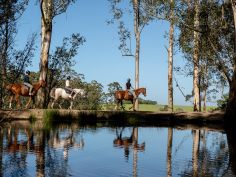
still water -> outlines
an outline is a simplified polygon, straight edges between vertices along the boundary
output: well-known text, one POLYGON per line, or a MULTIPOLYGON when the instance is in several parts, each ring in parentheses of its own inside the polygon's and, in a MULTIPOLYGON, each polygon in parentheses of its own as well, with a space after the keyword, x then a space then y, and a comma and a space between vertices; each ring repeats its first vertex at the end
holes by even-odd
POLYGON ((7 123, 1 125, 0 140, 0 176, 68 176, 91 177, 138 177, 191 176, 233 176, 233 164, 231 161, 227 135, 223 130, 216 130, 205 128, 200 129, 184 128, 152 127, 123 127, 85 126, 81 127, 77 124, 63 125, 58 125, 53 128, 42 128, 38 124, 32 125, 26 122, 20 123, 7 123))

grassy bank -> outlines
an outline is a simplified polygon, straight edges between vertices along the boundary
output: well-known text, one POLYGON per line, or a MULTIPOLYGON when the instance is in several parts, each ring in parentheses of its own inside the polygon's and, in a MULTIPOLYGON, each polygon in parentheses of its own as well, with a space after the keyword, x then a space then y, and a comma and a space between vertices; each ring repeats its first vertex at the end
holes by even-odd
MULTIPOLYGON (((161 105, 157 104, 159 105, 143 104, 139 104, 139 111, 152 111, 156 112, 163 111, 167 111, 167 105, 161 105)), ((174 112, 192 112, 193 110, 193 106, 187 106, 175 105, 174 108, 174 112)), ((110 105, 109 108, 105 106, 104 105, 104 110, 110 110, 114 109, 115 105, 110 105)), ((210 106, 208 108, 207 106, 207 111, 211 111, 215 109, 217 107, 210 106)), ((126 110, 130 110, 129 109, 131 106, 131 104, 124 104, 126 110)))

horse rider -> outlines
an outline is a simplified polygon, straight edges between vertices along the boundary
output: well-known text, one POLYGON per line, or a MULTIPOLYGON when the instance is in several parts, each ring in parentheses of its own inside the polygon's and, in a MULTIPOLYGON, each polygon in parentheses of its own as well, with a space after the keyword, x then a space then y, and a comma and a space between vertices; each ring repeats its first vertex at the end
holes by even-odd
POLYGON ((133 97, 135 100, 137 97, 134 91, 134 89, 131 84, 131 80, 132 79, 128 78, 126 84, 126 89, 128 92, 129 93, 134 96, 133 97), (132 89, 132 90, 131 91, 131 89, 132 89))
POLYGON ((75 94, 74 90, 70 87, 70 81, 71 77, 69 75, 66 80, 65 85, 66 90, 69 90, 70 92, 69 98, 73 98, 74 94, 75 94))
POLYGON ((30 71, 26 71, 26 72, 23 79, 24 83, 24 86, 25 84, 28 88, 29 86, 29 94, 30 96, 34 94, 32 92, 33 86, 30 81, 29 77, 30 75, 30 71))

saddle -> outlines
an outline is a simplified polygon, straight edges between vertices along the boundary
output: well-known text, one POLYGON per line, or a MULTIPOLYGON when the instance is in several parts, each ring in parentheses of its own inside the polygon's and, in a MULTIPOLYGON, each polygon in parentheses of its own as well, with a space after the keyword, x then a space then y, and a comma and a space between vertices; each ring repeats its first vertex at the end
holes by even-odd
POLYGON ((67 94, 71 94, 72 92, 70 89, 66 88, 64 88, 64 89, 67 94))
MULTIPOLYGON (((29 86, 28 86, 24 84, 22 84, 22 89, 21 87, 22 92, 27 91, 28 93, 30 89, 29 86)), ((33 95, 35 92, 35 91, 33 87, 31 92, 32 92, 33 95)))
POLYGON ((124 98, 126 99, 130 98, 128 97, 133 95, 128 91, 128 90, 125 90, 125 93, 124 98))
POLYGON ((22 84, 22 89, 25 90, 29 91, 29 86, 28 86, 24 84, 22 84))

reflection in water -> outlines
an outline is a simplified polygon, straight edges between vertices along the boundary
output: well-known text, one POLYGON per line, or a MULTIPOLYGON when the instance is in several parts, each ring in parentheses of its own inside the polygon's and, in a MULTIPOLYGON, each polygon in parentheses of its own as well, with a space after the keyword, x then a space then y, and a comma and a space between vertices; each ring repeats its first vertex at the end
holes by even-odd
POLYGON ((124 127, 119 131, 117 127, 116 130, 116 139, 114 139, 113 143, 115 147, 119 147, 124 148, 124 152, 125 156, 127 159, 129 158, 130 148, 133 148, 134 150, 143 151, 145 150, 145 142, 138 144, 138 128, 136 127, 134 127, 130 136, 128 137, 123 137, 123 132, 125 128, 124 127))
POLYGON ((168 135, 167 150, 167 175, 165 176, 170 177, 172 176, 172 144, 173 134, 173 130, 172 128, 168 128, 168 135))
POLYGON ((229 148, 229 163, 233 168, 233 172, 236 177, 236 128, 229 127, 229 129, 228 127, 226 131, 227 135, 227 139, 229 148))
POLYGON ((199 143, 199 132, 200 134, 199 130, 193 130, 193 177, 197 177, 198 175, 198 159, 199 143))
POLYGON ((120 132, 118 132, 118 128, 116 128, 116 138, 113 142, 113 143, 115 147, 119 147, 124 148, 125 153, 125 157, 128 159, 129 158, 130 146, 133 150, 133 176, 136 177, 137 177, 137 169, 138 155, 138 151, 144 151, 145 149, 145 142, 141 143, 143 144, 138 144, 138 128, 136 127, 133 128, 130 137, 123 137, 122 135, 125 128, 123 127, 120 132))
POLYGON ((31 125, 26 122, 13 124, 12 123, 2 124, 0 128, 0 176, 86 176, 90 177, 95 176, 166 176, 170 177, 175 176, 235 176, 236 162, 236 150, 235 129, 225 131, 227 132, 212 131, 205 129, 183 129, 148 127, 125 127, 121 128, 103 127, 81 127, 77 124, 66 125, 62 124, 50 129, 41 127, 37 124, 31 125), (113 146, 110 145, 113 141, 113 146))
MULTIPOLYGON (((26 127, 20 128, 14 125, 10 125, 5 127, 1 133, 1 142, 5 139, 2 137, 6 138, 3 144, 1 143, 5 153, 7 154, 6 164, 4 164, 5 168, 0 171, 5 176, 28 176, 27 171, 27 166, 26 159, 29 152, 35 154, 35 163, 36 171, 35 176, 41 177, 42 176, 48 176, 45 174, 45 170, 48 170, 49 177, 50 176, 67 176, 66 163, 68 156, 68 147, 83 148, 84 144, 82 137, 81 140, 78 144, 75 140, 75 138, 78 134, 72 132, 75 131, 71 128, 68 128, 66 132, 62 133, 65 137, 60 137, 61 128, 54 130, 50 130, 50 131, 42 129, 38 130, 33 130, 30 126, 26 127), (60 159, 54 151, 54 150, 59 148, 63 148, 64 160, 60 159)), ((1 167, 3 167, 3 163, 1 163, 1 167)))

